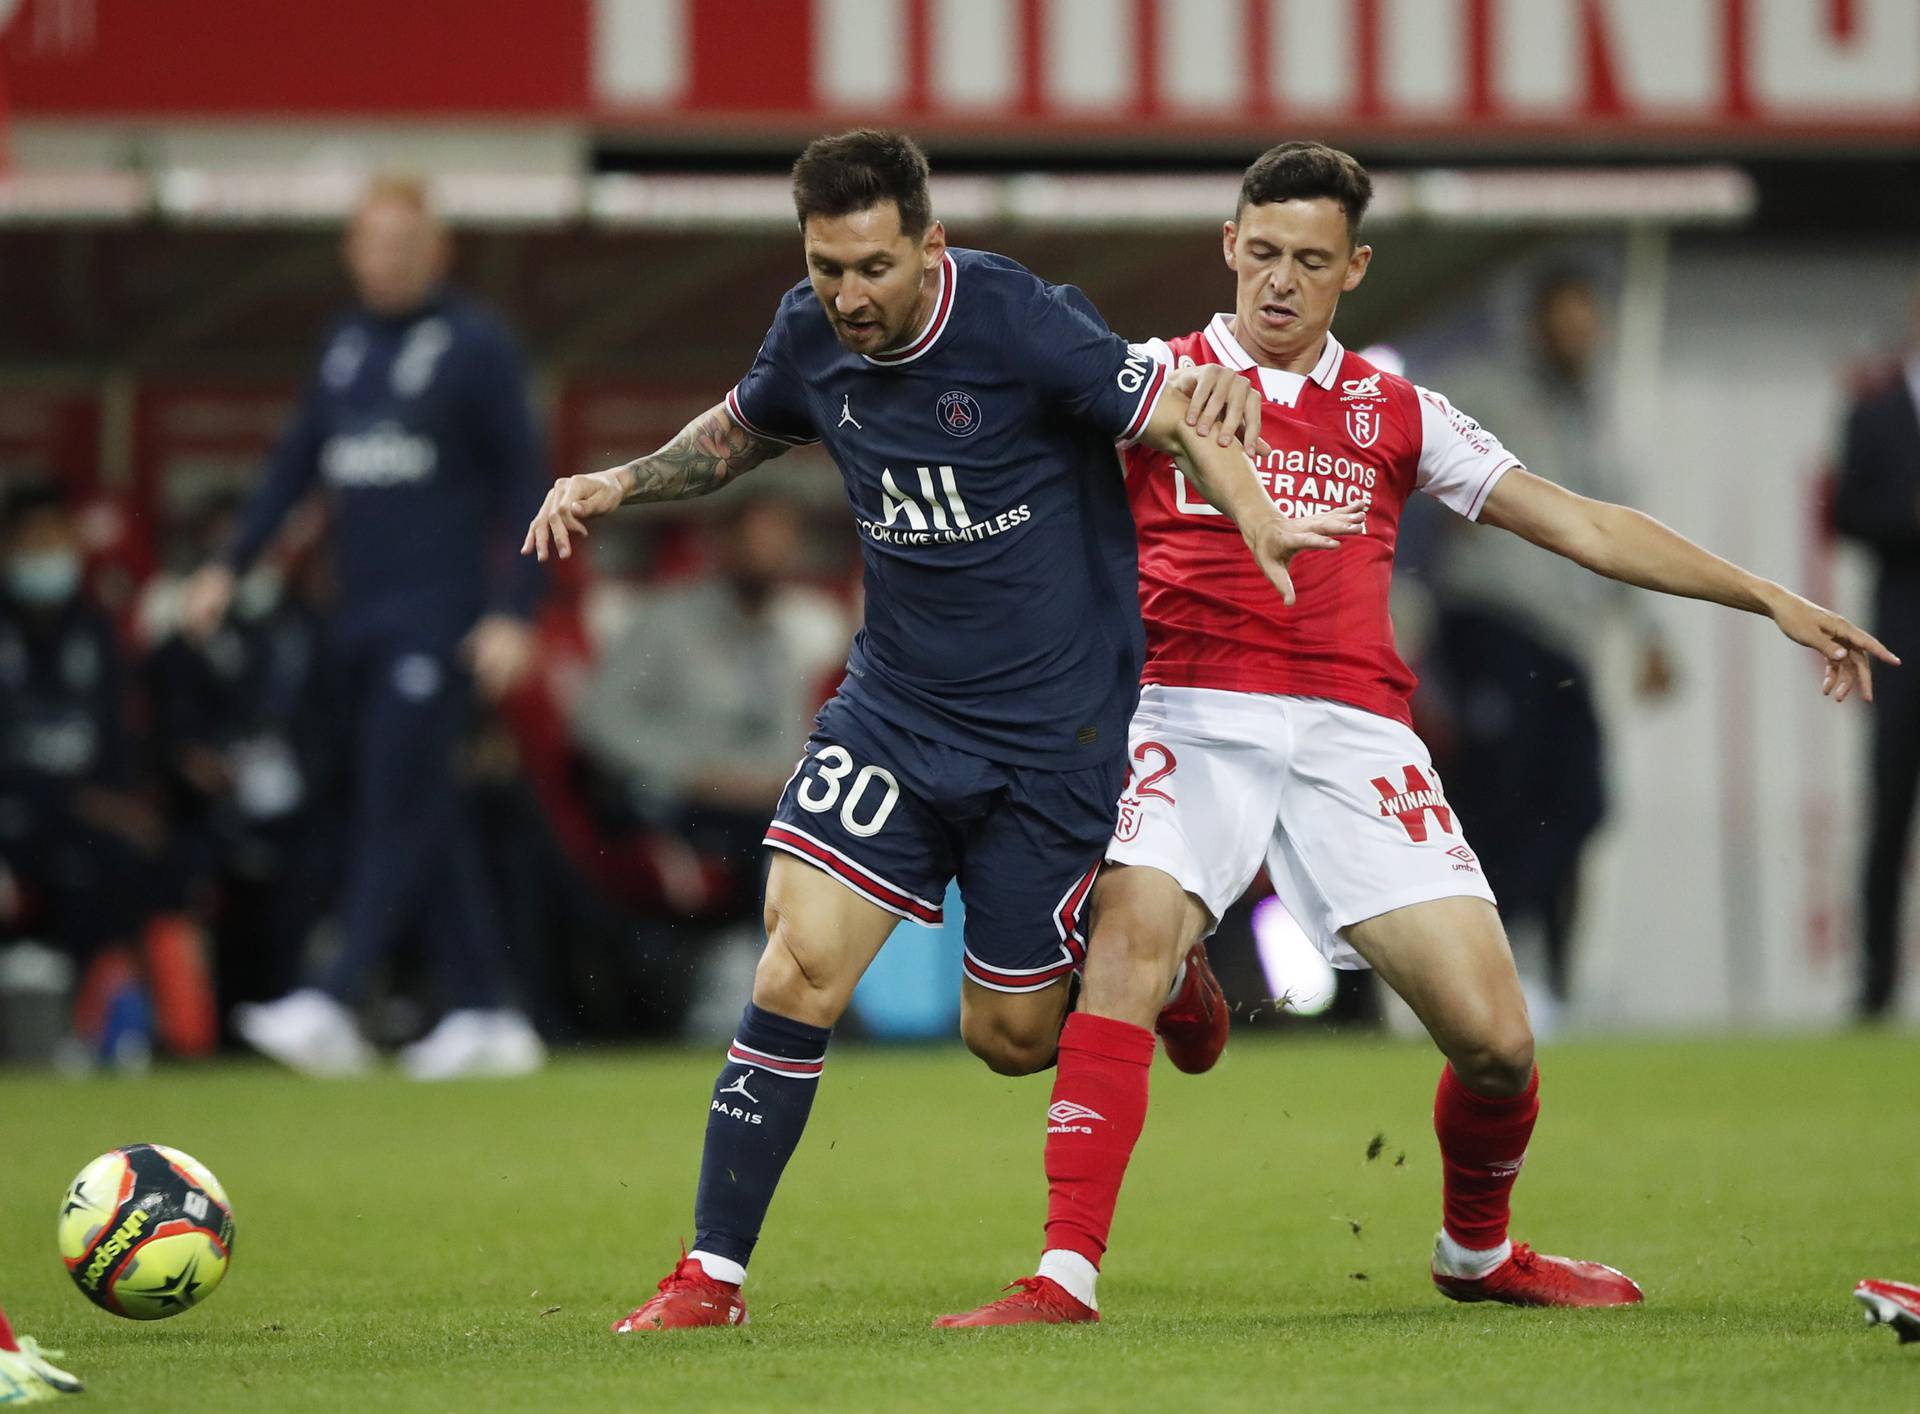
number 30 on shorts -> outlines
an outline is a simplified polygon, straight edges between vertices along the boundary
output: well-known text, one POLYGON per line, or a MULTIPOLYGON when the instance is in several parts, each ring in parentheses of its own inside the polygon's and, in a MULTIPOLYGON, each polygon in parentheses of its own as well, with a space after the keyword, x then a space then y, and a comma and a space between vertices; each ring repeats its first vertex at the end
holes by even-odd
POLYGON ((896 805, 901 791, 892 773, 874 764, 857 769, 850 754, 843 746, 831 745, 816 752, 809 763, 809 774, 796 791, 797 804, 812 814, 826 813, 839 803, 839 820, 847 832, 858 837, 870 837, 880 831, 896 805), (864 822, 859 817, 869 806, 863 804, 869 790, 876 782, 884 789, 877 805, 872 805, 864 822), (852 780, 842 796, 843 785, 851 774, 852 780))

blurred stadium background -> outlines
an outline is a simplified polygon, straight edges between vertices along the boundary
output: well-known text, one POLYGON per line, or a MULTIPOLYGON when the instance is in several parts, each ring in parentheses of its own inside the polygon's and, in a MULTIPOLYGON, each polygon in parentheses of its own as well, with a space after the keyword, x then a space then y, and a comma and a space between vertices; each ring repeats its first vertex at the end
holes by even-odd
MULTIPOLYGON (((1217 239, 1244 163, 1284 135, 1346 145, 1375 171, 1374 270, 1335 326, 1350 347, 1391 344, 1416 380, 1447 390, 1449 370, 1522 350, 1534 282, 1575 266, 1601 291, 1609 418, 1631 500, 1710 546, 1855 616, 1868 616, 1868 559, 1833 536, 1829 481, 1846 401, 1900 358, 1920 254, 1920 4, 1899 0, 351 0, 305 7, 227 0, 0 0, 0 479, 58 482, 80 506, 89 590, 114 614, 136 686, 124 706, 137 739, 155 723, 137 668, 170 634, 166 595, 202 552, 206 507, 253 484, 346 289, 338 227, 371 174, 404 170, 427 178, 456 234, 456 281, 500 310, 527 349, 554 475, 595 469, 658 445, 744 371, 780 292, 801 274, 783 172, 808 137, 868 121, 906 126, 931 150, 937 208, 956 242, 1004 250, 1051 280, 1077 282, 1129 338, 1191 330, 1230 300, 1217 239)), ((1867 717, 1820 701, 1809 664, 1760 621, 1671 601, 1648 604, 1675 672, 1669 696, 1642 701, 1627 628, 1597 617, 1595 690, 1609 741, 1609 814, 1588 862, 1567 1023, 1589 1029, 1827 1026, 1849 1017, 1855 985, 1867 717)), ((601 650, 674 590, 710 574, 721 499, 636 512, 550 581, 537 674, 476 732, 472 782, 508 912, 519 989, 550 1040, 607 1040, 730 1028, 754 949, 750 874, 642 810, 611 808, 569 725, 601 650)), ((857 617, 857 556, 831 468, 795 456, 755 478, 803 512, 795 583, 842 638, 857 617)), ((957 957, 909 928, 860 1008, 873 1032, 950 1034, 957 957)), ((1325 986, 1287 962, 1285 928, 1251 899, 1223 929, 1216 965, 1256 1025, 1309 1025, 1260 1002, 1325 986)), ((285 983, 258 920, 213 885, 174 909, 210 941, 220 1009, 285 983)), ((36 1051, 52 971, 17 964, 1 984, 17 1056, 36 1051)), ((1435 596, 1411 533, 1403 630, 1417 667, 1435 596)), ((1310 1006, 1352 1022, 1372 1014, 1363 983, 1310 1006)), ((1440 752, 1460 705, 1434 692, 1423 707, 1440 752)), ((392 1040, 416 1033, 423 1015, 403 1004, 372 1020, 392 1040)), ((431 1008, 401 958, 391 992, 431 1008)), ((307 945, 328 945, 321 908, 307 945)))

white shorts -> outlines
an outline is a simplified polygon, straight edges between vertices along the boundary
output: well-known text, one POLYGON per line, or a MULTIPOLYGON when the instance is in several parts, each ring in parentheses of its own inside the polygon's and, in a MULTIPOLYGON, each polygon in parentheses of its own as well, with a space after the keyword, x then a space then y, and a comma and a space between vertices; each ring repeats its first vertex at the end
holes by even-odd
POLYGON ((1264 861, 1277 894, 1318 949, 1338 968, 1367 966, 1340 936, 1341 928, 1410 904, 1454 896, 1495 899, 1450 807, 1424 745, 1406 724, 1330 700, 1149 684, 1129 728, 1131 768, 1108 860, 1161 869, 1203 902, 1215 921, 1248 889, 1264 861))

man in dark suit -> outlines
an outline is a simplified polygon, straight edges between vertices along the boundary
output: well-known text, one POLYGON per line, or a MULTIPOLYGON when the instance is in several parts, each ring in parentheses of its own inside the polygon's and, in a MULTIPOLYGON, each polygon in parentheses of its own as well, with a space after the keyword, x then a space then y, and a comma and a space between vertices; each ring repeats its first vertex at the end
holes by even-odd
MULTIPOLYGON (((1874 630, 1892 651, 1911 662, 1920 654, 1920 287, 1916 287, 1913 306, 1914 338, 1897 376, 1857 400, 1847 419, 1835 513, 1838 530, 1872 548, 1879 560, 1874 630)), ((1862 1018, 1882 1017, 1893 1006, 1898 984, 1902 884, 1920 781, 1920 674, 1911 669, 1883 674, 1876 687, 1869 838, 1864 876, 1864 953, 1859 1008, 1862 1018)))

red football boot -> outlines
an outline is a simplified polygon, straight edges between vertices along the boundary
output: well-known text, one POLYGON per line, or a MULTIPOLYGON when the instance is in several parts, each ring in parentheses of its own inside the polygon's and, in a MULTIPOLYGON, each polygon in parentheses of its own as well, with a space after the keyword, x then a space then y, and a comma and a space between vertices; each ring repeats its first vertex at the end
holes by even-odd
POLYGON ((684 1255, 673 1271, 658 1284, 658 1294, 610 1327, 614 1334, 627 1334, 709 1326, 734 1326, 747 1324, 749 1317, 739 1286, 709 1278, 697 1260, 688 1256, 684 1255))
POLYGON ((1218 1061, 1228 1040, 1230 1018, 1225 996, 1209 965, 1204 943, 1196 943, 1186 958, 1186 974, 1179 992, 1159 1013, 1155 1025, 1171 1062, 1184 1073, 1197 1074, 1207 1071, 1218 1061))
POLYGON ((1854 1296, 1865 1308, 1865 1316, 1868 1324, 1888 1324, 1894 1328, 1902 1344, 1920 1340, 1920 1287, 1895 1281, 1870 1279, 1861 1281, 1854 1290, 1854 1296))
POLYGON ((932 1324, 937 1328, 965 1328, 1027 1324, 1097 1323, 1100 1319, 1097 1310, 1082 1303, 1050 1278, 1035 1276, 1022 1278, 1010 1283, 1006 1290, 1018 1289, 1017 1294, 1005 1297, 968 1312, 939 1316, 932 1324))
POLYGON ((1483 1278, 1475 1279, 1445 1275, 1436 1269, 1431 1273, 1435 1285, 1443 1295, 1460 1302, 1495 1301, 1518 1306, 1574 1307, 1615 1307, 1640 1303, 1644 1296, 1638 1285, 1616 1269, 1597 1263, 1535 1253, 1527 1244, 1515 1244, 1508 1259, 1483 1278))

